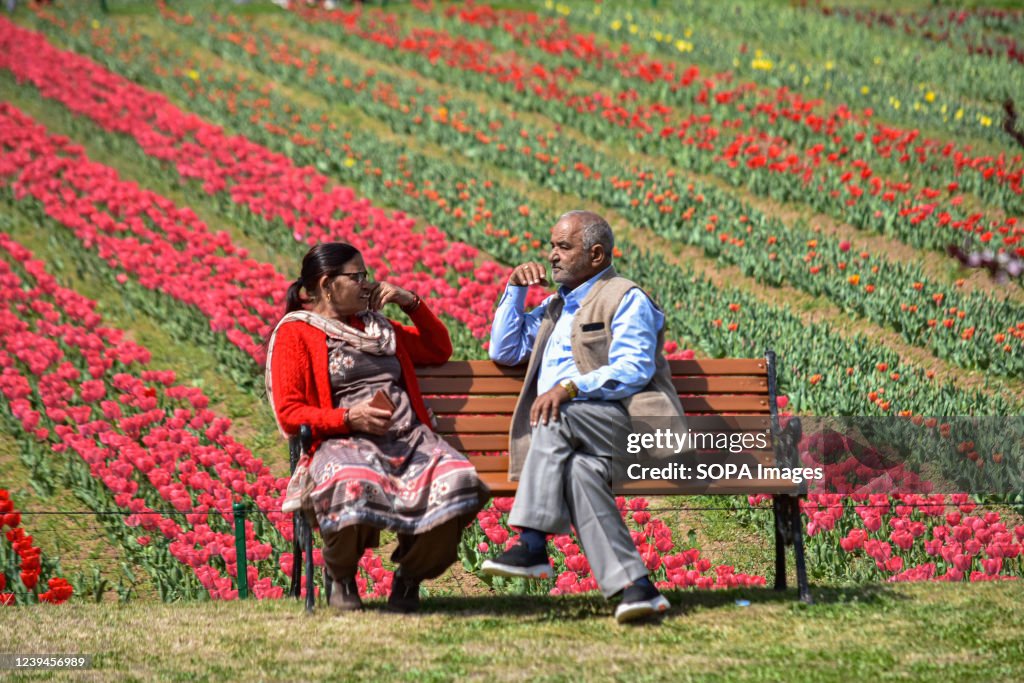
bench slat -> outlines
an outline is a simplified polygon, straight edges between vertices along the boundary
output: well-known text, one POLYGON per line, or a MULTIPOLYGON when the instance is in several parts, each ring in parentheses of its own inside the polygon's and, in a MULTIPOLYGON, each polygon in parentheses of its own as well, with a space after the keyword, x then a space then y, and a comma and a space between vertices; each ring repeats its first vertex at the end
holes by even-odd
MULTIPOLYGON (((613 491, 621 495, 686 495, 690 494, 731 495, 742 494, 753 495, 765 493, 785 493, 796 494, 800 493, 800 486, 787 482, 775 480, 728 480, 722 479, 707 485, 694 483, 664 482, 651 481, 631 482, 613 491)), ((488 472, 480 472, 480 477, 489 487, 493 496, 514 496, 519 482, 509 482, 504 472, 488 472)))
MULTIPOLYGON (((483 472, 500 472, 503 476, 507 476, 508 468, 509 456, 505 454, 499 455, 476 455, 468 456, 469 460, 478 471, 483 472)), ((771 451, 763 450, 750 451, 748 464, 752 466, 757 462, 767 467, 772 467, 775 463, 774 455, 771 451)))
MULTIPOLYGON (((499 434, 507 436, 510 428, 510 415, 437 415, 437 432, 444 434, 499 434)), ((689 417, 689 428, 695 432, 754 432, 763 431, 770 428, 770 417, 766 415, 762 416, 744 415, 727 416, 719 415, 691 415, 689 417)))
MULTIPOLYGON (((518 396, 522 387, 522 380, 514 377, 448 377, 424 376, 419 379, 421 393, 431 395, 482 394, 518 396)), ((768 395, 767 379, 763 377, 675 377, 672 381, 676 391, 682 394, 751 394, 768 395)))
POLYGON ((500 472, 503 476, 507 476, 509 457, 508 455, 490 455, 486 456, 469 456, 469 460, 477 470, 479 472, 500 472))
MULTIPOLYGON (((692 360, 673 360, 668 362, 673 376, 690 375, 743 375, 766 376, 767 372, 765 359, 694 359, 692 360)), ((526 364, 513 367, 500 366, 488 360, 475 360, 471 361, 451 361, 440 366, 417 367, 417 377, 521 377, 525 374, 526 364)))
POLYGON ((495 413, 509 415, 513 412, 517 398, 512 396, 490 397, 481 396, 447 397, 425 397, 426 404, 437 414, 468 414, 495 413))
POLYGON ((758 413, 769 413, 770 409, 767 396, 726 396, 681 396, 680 399, 686 414, 705 413, 745 413, 749 414, 758 413))
POLYGON ((504 394, 518 397, 523 383, 521 378, 505 377, 447 377, 425 376, 420 375, 419 380, 420 391, 424 394, 504 394))
MULTIPOLYGON (((769 409, 767 396, 736 395, 736 396, 723 395, 719 396, 680 396, 684 411, 688 414, 709 413, 742 413, 747 414, 768 413, 769 409)), ((485 397, 486 396, 444 397, 426 397, 426 402, 436 414, 502 414, 511 415, 518 398, 511 396, 485 397)))
POLYGON ((509 443, 508 432, 502 434, 444 434, 444 438, 457 450, 464 452, 481 451, 507 451, 509 443))
POLYGON ((670 370, 673 376, 688 375, 758 375, 767 376, 767 368, 765 359, 708 359, 674 360, 669 361, 670 370))
POLYGON ((768 391, 767 379, 763 377, 673 377, 673 386, 679 394, 760 394, 767 395, 768 391))
POLYGON ((431 377, 512 377, 523 378, 526 370, 526 364, 512 367, 502 366, 488 360, 474 360, 470 361, 451 361, 439 366, 417 366, 416 373, 419 379, 431 377))
POLYGON ((437 431, 442 434, 502 434, 508 436, 510 425, 510 415, 463 415, 453 416, 437 415, 437 431))
POLYGON ((442 433, 443 437, 457 450, 464 452, 500 452, 508 450, 509 438, 507 432, 475 434, 464 433, 442 433))
MULTIPOLYGON (((507 472, 508 468, 509 457, 506 452, 501 454, 483 455, 472 455, 468 456, 469 461, 478 469, 482 469, 482 471, 498 471, 507 472)), ((774 453, 768 449, 753 449, 745 452, 752 460, 768 466, 774 466, 774 453)))
POLYGON ((798 494, 801 487, 789 481, 771 480, 738 480, 720 479, 710 484, 649 481, 631 482, 615 489, 614 493, 622 495, 686 495, 697 494, 720 495, 735 495, 739 494, 754 495, 768 493, 781 493, 798 494))
POLYGON ((479 477, 489 488, 492 496, 514 496, 516 491, 518 482, 511 482, 507 480, 507 475, 503 472, 479 471, 479 477))

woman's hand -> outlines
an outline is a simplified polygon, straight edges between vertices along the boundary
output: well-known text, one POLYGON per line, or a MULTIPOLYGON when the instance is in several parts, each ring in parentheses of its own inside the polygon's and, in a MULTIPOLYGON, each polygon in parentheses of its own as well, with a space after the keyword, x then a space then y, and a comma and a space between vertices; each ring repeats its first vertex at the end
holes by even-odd
POLYGON ((405 289, 387 282, 378 282, 371 293, 368 305, 368 309, 372 311, 378 311, 385 305, 389 303, 395 303, 402 307, 411 306, 416 300, 416 295, 405 289))
POLYGON ((391 422, 392 411, 372 406, 369 402, 363 402, 355 405, 347 410, 347 420, 350 432, 363 432, 375 435, 382 435, 386 433, 391 422))

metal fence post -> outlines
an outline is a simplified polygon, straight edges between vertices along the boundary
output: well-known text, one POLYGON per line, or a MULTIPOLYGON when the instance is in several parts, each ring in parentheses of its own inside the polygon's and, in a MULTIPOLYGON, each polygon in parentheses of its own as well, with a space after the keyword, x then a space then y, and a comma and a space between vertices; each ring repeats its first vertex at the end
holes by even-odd
POLYGON ((236 559, 237 577, 238 597, 245 600, 248 596, 248 585, 245 529, 246 505, 242 502, 234 502, 233 507, 233 512, 235 531, 236 559))

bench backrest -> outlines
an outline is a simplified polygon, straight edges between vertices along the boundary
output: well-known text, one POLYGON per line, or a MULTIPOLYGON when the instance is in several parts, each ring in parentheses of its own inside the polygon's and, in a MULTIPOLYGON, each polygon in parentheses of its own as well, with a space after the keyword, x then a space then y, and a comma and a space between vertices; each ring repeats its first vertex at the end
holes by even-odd
MULTIPOLYGON (((508 438, 512 412, 522 387, 525 367, 508 368, 486 361, 452 361, 441 366, 417 368, 421 392, 437 418, 437 429, 454 447, 467 454, 495 495, 512 495, 517 483, 508 481, 508 438)), ((773 359, 770 355, 763 359, 718 359, 669 361, 673 380, 686 414, 700 417, 701 428, 711 430, 771 433, 775 392, 773 359)), ((705 483, 694 483, 691 493, 754 493, 780 490, 779 481, 737 480, 722 479, 709 486, 705 483)), ((623 486, 618 493, 639 494, 679 493, 679 483, 636 481, 623 486)), ((776 464, 774 449, 770 447, 762 451, 750 451, 752 458, 768 467, 776 464)))

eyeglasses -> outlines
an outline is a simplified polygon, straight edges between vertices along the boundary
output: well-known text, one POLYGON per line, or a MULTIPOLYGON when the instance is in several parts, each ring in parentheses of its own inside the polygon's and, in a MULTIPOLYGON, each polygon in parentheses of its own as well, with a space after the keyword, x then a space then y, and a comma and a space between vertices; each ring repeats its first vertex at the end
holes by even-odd
POLYGON ((369 279, 369 273, 366 271, 361 271, 357 272, 350 273, 342 272, 336 275, 347 277, 356 283, 363 283, 369 279))

